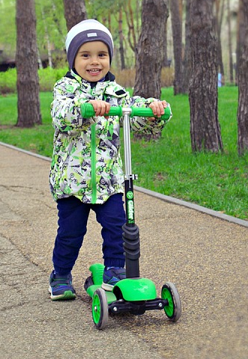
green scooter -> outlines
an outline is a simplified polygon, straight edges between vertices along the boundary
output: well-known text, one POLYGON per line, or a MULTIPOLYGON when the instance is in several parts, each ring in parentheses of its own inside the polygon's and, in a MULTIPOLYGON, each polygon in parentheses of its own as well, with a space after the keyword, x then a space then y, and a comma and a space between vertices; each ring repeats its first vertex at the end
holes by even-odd
MULTIPOLYGON (((131 165, 130 117, 138 116, 141 117, 152 117, 154 116, 151 108, 138 108, 134 107, 128 108, 116 107, 112 106, 107 116, 116 116, 123 117, 124 150, 125 158, 125 196, 126 222, 123 227, 123 237, 126 265, 126 279, 120 280, 114 287, 112 291, 105 291, 102 287, 103 279, 104 265, 99 263, 94 264, 90 266, 89 270, 91 274, 86 280, 84 286, 87 293, 92 299, 92 316, 96 329, 102 329, 107 326, 109 314, 115 314, 127 312, 137 315, 143 314, 148 310, 163 310, 171 322, 177 322, 181 315, 181 301, 177 289, 173 283, 167 282, 162 286, 161 293, 161 297, 157 297, 155 284, 149 279, 140 277, 139 262, 140 250, 139 227, 135 224, 133 180, 137 177, 132 174, 131 165)), ((95 113, 92 105, 88 103, 81 106, 81 111, 83 118, 88 118, 93 117, 95 113)), ((165 108, 165 113, 161 119, 168 120, 171 115, 170 108, 165 108)))

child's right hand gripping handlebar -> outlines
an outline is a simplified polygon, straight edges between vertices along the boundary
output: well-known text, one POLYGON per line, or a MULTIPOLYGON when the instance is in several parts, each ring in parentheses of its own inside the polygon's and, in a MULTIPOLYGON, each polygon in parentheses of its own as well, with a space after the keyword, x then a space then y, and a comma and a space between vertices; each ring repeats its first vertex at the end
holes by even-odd
MULTIPOLYGON (((155 117, 151 108, 130 107, 131 110, 130 117, 136 117, 134 116, 141 117, 155 117)), ((83 118, 89 118, 95 116, 95 112, 92 104, 88 103, 86 103, 81 105, 81 114, 83 118)), ((121 117, 124 115, 125 109, 120 106, 111 106, 110 109, 109 113, 104 116, 117 116, 121 117)), ((172 115, 170 107, 169 106, 164 109, 164 113, 160 118, 163 120, 168 121, 172 115)))

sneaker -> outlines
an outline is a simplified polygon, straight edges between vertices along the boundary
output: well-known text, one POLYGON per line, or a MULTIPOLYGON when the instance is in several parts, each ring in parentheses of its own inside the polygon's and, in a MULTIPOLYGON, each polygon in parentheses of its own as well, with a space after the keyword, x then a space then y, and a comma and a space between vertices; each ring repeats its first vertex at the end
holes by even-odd
POLYGON ((124 268, 116 267, 110 267, 112 268, 107 268, 104 270, 103 277, 103 282, 102 287, 103 289, 111 292, 115 284, 121 280, 126 278, 126 272, 124 268))
POLYGON ((50 281, 49 291, 51 295, 51 299, 54 300, 64 300, 75 299, 76 295, 75 290, 72 285, 72 278, 71 273, 67 275, 64 276, 56 274, 53 270, 50 276, 50 281))

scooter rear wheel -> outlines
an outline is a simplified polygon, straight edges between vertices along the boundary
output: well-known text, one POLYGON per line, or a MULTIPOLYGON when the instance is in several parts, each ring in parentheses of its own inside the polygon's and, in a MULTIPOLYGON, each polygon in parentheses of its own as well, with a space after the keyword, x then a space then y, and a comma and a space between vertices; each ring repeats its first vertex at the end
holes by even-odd
POLYGON ((165 313, 169 319, 170 320, 174 322, 178 321, 181 315, 181 301, 177 290, 174 284, 169 282, 168 282, 163 285, 161 292, 161 297, 162 299, 166 299, 168 302, 168 306, 167 304, 164 308, 165 313))
POLYGON ((93 321, 97 329, 102 329, 107 326, 108 320, 108 304, 106 295, 105 291, 101 288, 98 288, 94 293, 94 294, 92 298, 92 315, 93 321))

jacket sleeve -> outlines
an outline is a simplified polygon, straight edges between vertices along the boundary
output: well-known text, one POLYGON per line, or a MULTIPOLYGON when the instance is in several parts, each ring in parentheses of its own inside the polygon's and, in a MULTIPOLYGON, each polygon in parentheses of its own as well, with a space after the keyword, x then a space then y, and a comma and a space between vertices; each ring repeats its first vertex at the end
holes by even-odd
POLYGON ((89 127, 91 124, 92 119, 83 119, 81 115, 80 109, 80 105, 89 101, 90 99, 83 95, 76 95, 78 86, 77 82, 73 81, 68 82, 67 80, 62 79, 55 84, 54 89, 53 97, 53 101, 51 105, 51 114, 54 127, 59 130, 63 132, 68 132, 89 127))

